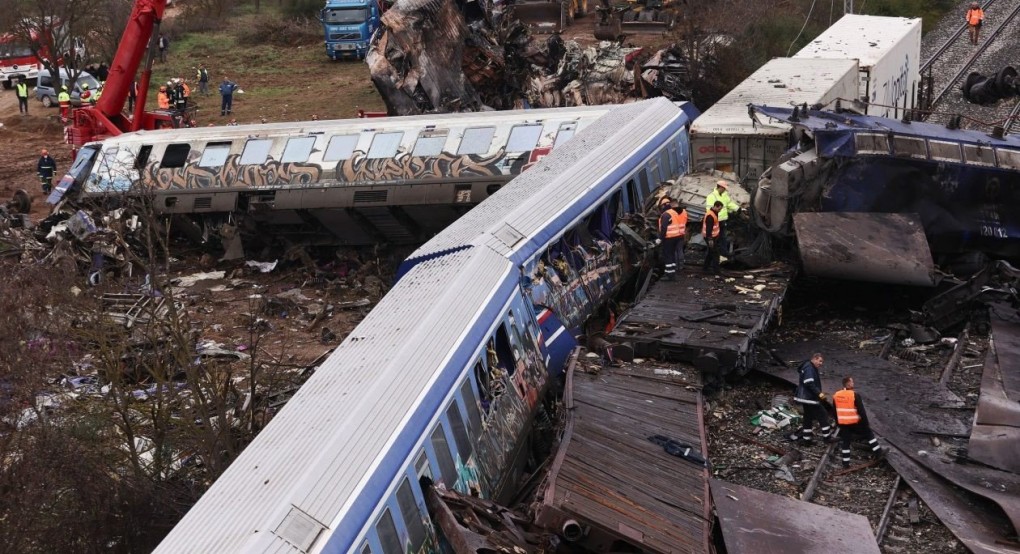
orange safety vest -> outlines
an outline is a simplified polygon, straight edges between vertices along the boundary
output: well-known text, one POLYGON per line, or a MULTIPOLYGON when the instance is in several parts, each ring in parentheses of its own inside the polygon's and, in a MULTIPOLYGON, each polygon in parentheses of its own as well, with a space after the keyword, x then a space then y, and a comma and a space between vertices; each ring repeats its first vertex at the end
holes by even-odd
POLYGON ((982 21, 984 16, 982 8, 972 8, 967 11, 966 18, 968 24, 973 26, 977 25, 982 21))
POLYGON ((833 394, 833 398, 837 419, 838 425, 851 425, 859 423, 860 417, 855 406, 855 393, 851 390, 847 389, 843 389, 833 394))
POLYGON ((191 97, 190 96, 191 89, 186 83, 182 82, 183 92, 185 98, 191 97))
MULTIPOLYGON (((665 238, 675 238, 684 236, 686 231, 687 217, 686 211, 684 210, 679 213, 675 210, 671 208, 665 212, 670 215, 670 222, 666 229, 665 238)), ((661 226, 661 218, 660 220, 660 228, 661 226)))
POLYGON ((161 109, 169 109, 170 105, 169 97, 166 93, 161 91, 157 94, 158 107, 161 109))
POLYGON ((706 214, 703 220, 702 235, 708 238, 717 238, 720 233, 719 221, 718 216, 713 210, 709 210, 706 214), (713 228, 711 237, 708 237, 708 224, 710 217, 713 221, 712 229, 713 228))

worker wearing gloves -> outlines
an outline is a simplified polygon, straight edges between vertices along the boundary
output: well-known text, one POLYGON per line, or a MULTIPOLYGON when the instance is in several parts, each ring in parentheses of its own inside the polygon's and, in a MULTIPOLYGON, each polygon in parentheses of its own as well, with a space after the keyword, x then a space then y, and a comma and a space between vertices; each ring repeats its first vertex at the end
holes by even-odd
POLYGON ((860 438, 866 441, 877 459, 883 458, 887 451, 880 446, 871 429, 861 396, 854 391, 854 382, 852 377, 846 376, 842 381, 844 388, 832 395, 835 407, 840 440, 843 467, 848 469, 850 460, 850 443, 853 438, 860 438))
POLYGON ((804 361, 798 368, 799 378, 794 400, 802 406, 804 413, 802 428, 799 437, 796 432, 788 437, 790 441, 799 441, 804 446, 813 446, 813 426, 816 421, 820 424, 821 437, 828 443, 834 438, 828 414, 822 403, 826 401, 827 396, 822 390, 819 368, 823 365, 824 359, 822 353, 814 353, 809 360, 804 361))
POLYGON ((740 209, 740 205, 733 201, 728 192, 728 182, 724 180, 718 180, 715 189, 707 196, 705 205, 707 212, 717 202, 721 202, 723 207, 718 213, 720 229, 720 237, 718 247, 722 254, 729 255, 729 242, 727 236, 727 221, 731 213, 737 213, 740 209))
POLYGON ((674 208, 669 198, 665 196, 660 201, 661 214, 658 224, 658 236, 655 244, 662 244, 662 252, 665 266, 663 280, 668 281, 676 280, 677 269, 682 267, 684 263, 684 240, 688 218, 686 210, 674 208))

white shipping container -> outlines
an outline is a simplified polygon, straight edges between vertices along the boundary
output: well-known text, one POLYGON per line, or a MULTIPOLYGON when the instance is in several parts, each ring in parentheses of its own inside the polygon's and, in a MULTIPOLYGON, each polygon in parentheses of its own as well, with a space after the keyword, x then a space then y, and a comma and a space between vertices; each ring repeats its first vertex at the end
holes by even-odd
POLYGON ((884 117, 899 118, 905 109, 914 108, 919 84, 920 52, 922 29, 921 19, 847 14, 795 55, 794 58, 841 58, 858 60, 860 80, 857 98, 867 103, 866 114, 884 117))
POLYGON ((749 117, 748 104, 777 106, 829 104, 840 98, 852 98, 856 96, 858 85, 858 68, 855 59, 810 59, 774 58, 761 67, 695 120, 691 127, 692 164, 694 169, 729 171, 735 173, 741 182, 756 180, 766 168, 770 167, 788 147, 789 124, 764 119, 757 124, 749 117))

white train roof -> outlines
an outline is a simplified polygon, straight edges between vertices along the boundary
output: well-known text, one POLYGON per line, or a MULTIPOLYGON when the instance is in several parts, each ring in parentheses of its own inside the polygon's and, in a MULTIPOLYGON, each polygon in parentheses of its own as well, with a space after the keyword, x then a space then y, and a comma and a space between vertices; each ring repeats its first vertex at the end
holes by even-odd
POLYGON ((421 264, 403 278, 328 358, 283 409, 227 469, 159 546, 155 552, 305 552, 295 546, 324 526, 328 535, 356 535, 361 528, 356 522, 369 520, 378 502, 444 402, 456 379, 477 353, 517 283, 509 261, 485 249, 471 249, 421 264), (334 529, 343 514, 352 515, 343 524, 356 526, 334 529), (370 475, 384 475, 382 486, 368 481, 370 475))
POLYGON ((469 245, 485 245, 519 263, 529 258, 557 236, 569 228, 565 222, 578 218, 596 207, 599 198, 610 192, 610 187, 634 168, 621 166, 663 132, 679 121, 686 122, 686 116, 677 105, 662 97, 616 107, 555 150, 555 155, 547 156, 455 222, 438 235, 414 252, 405 264, 428 258, 469 245), (607 181, 606 176, 615 175, 615 180, 607 181))

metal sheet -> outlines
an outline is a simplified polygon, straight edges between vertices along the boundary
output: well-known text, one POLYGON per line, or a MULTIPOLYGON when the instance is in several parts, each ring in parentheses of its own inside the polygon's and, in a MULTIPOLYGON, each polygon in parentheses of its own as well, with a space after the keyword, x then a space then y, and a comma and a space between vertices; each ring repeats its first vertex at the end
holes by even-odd
POLYGON ((1017 401, 1020 397, 1020 367, 1020 324, 1004 319, 1008 317, 1015 319, 1016 311, 1007 305, 996 305, 991 311, 990 321, 992 331, 990 345, 985 361, 977 410, 967 453, 971 458, 1000 469, 1020 473, 1020 405, 1017 401))
POLYGON ((934 265, 919 217, 914 214, 894 214, 831 212, 824 213, 807 212, 794 214, 793 219, 805 273, 833 278, 873 282, 925 286, 934 286, 934 265))
POLYGON ((793 552, 805 554, 840 552, 859 554, 876 554, 880 552, 868 519, 863 516, 737 485, 712 478, 710 483, 714 505, 719 518, 727 552, 731 554, 783 554, 793 552))

